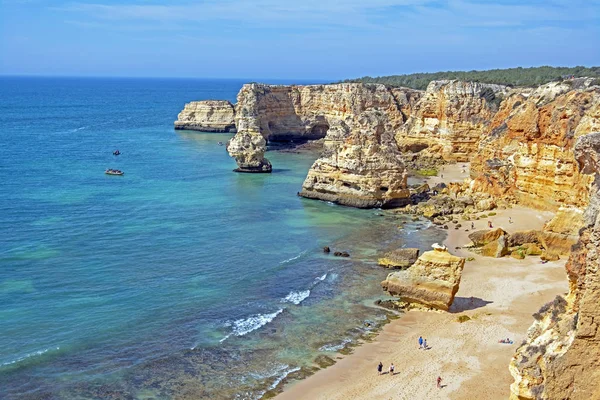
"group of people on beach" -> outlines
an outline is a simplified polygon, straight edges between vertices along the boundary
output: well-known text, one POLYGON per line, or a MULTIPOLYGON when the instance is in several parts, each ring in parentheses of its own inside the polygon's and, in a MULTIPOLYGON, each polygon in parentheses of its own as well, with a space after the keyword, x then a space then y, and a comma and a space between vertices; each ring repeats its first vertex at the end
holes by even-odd
MULTIPOLYGON (((428 341, 421 336, 420 336, 418 340, 419 345, 419 349, 423 349, 425 350, 429 349, 427 342, 428 341)), ((388 370, 388 374, 392 377, 395 373, 395 367, 393 363, 391 363, 388 370)), ((384 374, 383 369, 383 363, 381 362, 380 361, 377 367, 378 375, 380 375, 384 374)), ((439 375, 436 380, 436 383, 438 388, 442 388, 441 381, 442 383, 442 379, 439 375)))

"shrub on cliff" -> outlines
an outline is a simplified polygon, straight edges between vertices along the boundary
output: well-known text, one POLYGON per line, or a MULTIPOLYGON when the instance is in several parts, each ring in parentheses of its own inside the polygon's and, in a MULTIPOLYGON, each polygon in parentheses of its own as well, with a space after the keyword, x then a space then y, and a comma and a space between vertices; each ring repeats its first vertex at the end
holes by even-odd
MULTIPOLYGON (((430 82, 436 80, 451 79, 512 86, 526 86, 530 87, 537 86, 554 81, 561 81, 566 78, 575 77, 595 77, 600 78, 600 67, 585 67, 581 66, 573 67, 561 67, 541 66, 543 67, 498 69, 482 71, 452 71, 429 73, 421 73, 375 77, 366 76, 361 78, 349 79, 343 82, 380 83, 392 86, 408 87, 410 88, 424 90, 430 82)), ((496 99, 489 99, 492 103, 496 99)))

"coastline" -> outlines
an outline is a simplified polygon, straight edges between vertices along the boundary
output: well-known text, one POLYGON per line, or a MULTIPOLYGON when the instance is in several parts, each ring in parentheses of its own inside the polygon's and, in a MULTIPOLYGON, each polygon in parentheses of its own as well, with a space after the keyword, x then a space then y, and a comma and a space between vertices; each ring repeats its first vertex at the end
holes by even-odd
MULTIPOLYGON (((567 258, 541 265, 539 257, 528 257, 522 261, 507 257, 498 259, 480 256, 463 249, 454 249, 469 242, 468 233, 463 229, 456 230, 451 227, 444 242, 453 254, 474 259, 466 262, 459 290, 449 313, 410 311, 383 327, 373 342, 361 344, 348 356, 337 355, 335 365, 319 371, 306 379, 286 385, 276 399, 371 399, 375 397, 395 399, 427 398, 470 399, 474 390, 487 399, 507 399, 512 378, 507 368, 515 350, 525 338, 527 330, 533 321, 531 314, 557 295, 569 291, 564 266, 567 258), (395 377, 377 375, 376 366, 381 361, 386 371, 391 361, 396 367, 395 377), (420 335, 426 338, 431 349, 426 351, 418 350, 417 339, 420 335), (462 323, 455 321, 459 315, 468 315, 472 320, 462 323), (444 387, 439 390, 434 382, 438 375, 442 377, 444 387), (501 344, 497 341, 508 336, 514 344, 501 344)), ((495 227, 501 227, 509 232, 528 229, 540 229, 552 214, 521 207, 516 207, 498 211, 492 218, 495 227), (509 223, 509 215, 514 223, 509 223)), ((486 219, 475 221, 476 229, 486 229, 486 219)))

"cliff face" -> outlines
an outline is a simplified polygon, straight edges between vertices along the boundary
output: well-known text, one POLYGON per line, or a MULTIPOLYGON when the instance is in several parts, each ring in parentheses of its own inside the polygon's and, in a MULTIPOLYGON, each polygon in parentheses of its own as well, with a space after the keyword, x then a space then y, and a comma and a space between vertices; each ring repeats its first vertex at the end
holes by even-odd
POLYGON ((498 197, 510 198, 519 203, 537 208, 555 211, 562 207, 584 208, 588 202, 588 189, 592 178, 581 174, 576 167, 573 149, 575 141, 578 137, 600 129, 600 91, 598 87, 585 90, 585 80, 582 84, 583 89, 572 90, 572 86, 554 83, 541 87, 530 93, 514 93, 502 102, 500 109, 491 122, 482 138, 479 148, 472 161, 471 168, 472 187, 475 191, 486 192, 498 197))
POLYGON ((236 132, 234 117, 235 113, 234 106, 228 101, 217 101, 209 100, 207 101, 198 101, 187 103, 182 111, 178 115, 178 120, 174 122, 175 129, 180 129, 195 130, 207 132, 236 132))
POLYGON ((323 154, 311 167, 303 184, 300 195, 304 197, 330 201, 340 204, 362 208, 399 206, 407 203, 410 193, 407 187, 407 173, 393 136, 392 124, 386 112, 370 110, 362 112, 356 117, 334 123, 326 135, 323 154))
POLYGON ((509 368, 516 381, 511 385, 511 399, 600 399, 600 277, 598 253, 600 242, 600 179, 597 174, 600 170, 600 133, 595 133, 580 138, 577 142, 574 152, 580 172, 586 174, 597 173, 592 187, 590 203, 585 214, 585 223, 578 242, 574 247, 566 267, 570 285, 570 290, 566 298, 559 297, 553 302, 546 305, 534 316, 536 320, 529 330, 527 340, 518 348, 509 368))
POLYGON ((258 84, 245 84, 238 94, 235 119, 238 133, 230 142, 228 148, 230 155, 236 159, 240 170, 255 170, 262 172, 264 165, 271 165, 264 157, 267 141, 307 140, 324 138, 332 125, 355 118, 365 111, 377 110, 386 114, 388 122, 393 130, 398 129, 406 119, 405 112, 409 114, 420 92, 407 89, 389 89, 382 85, 371 85, 352 83, 347 84, 292 86, 281 86, 258 84))
POLYGON ((492 85, 473 82, 449 81, 433 81, 428 85, 427 89, 413 109, 406 123, 399 131, 396 136, 399 145, 403 148, 417 147, 426 148, 427 153, 434 157, 441 157, 447 160, 464 162, 469 160, 470 156, 475 153, 481 137, 495 113, 497 107, 494 102, 508 90, 504 87, 499 85, 492 85))

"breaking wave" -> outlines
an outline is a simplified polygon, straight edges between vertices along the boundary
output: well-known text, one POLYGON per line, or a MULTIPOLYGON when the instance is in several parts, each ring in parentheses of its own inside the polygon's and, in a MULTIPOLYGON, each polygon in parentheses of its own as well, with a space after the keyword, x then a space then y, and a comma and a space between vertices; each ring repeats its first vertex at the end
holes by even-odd
POLYGON ((292 303, 296 305, 300 304, 301 302, 310 296, 310 290, 306 290, 302 291, 291 291, 286 297, 281 300, 281 302, 285 302, 292 303))
POLYGON ((247 318, 239 319, 227 325, 232 326, 232 332, 219 341, 221 342, 224 341, 232 335, 238 336, 243 336, 253 331, 258 329, 267 324, 276 318, 284 309, 280 309, 274 313, 266 314, 259 314, 251 316, 247 318))

